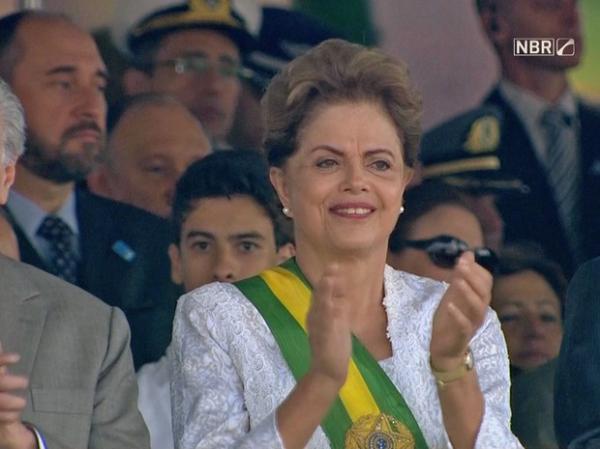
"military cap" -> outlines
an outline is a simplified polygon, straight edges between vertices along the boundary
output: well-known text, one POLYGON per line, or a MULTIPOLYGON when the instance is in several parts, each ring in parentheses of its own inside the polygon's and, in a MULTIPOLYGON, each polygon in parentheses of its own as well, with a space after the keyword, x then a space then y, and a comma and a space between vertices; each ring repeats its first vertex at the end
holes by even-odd
POLYGON ((252 70, 256 76, 252 79, 260 87, 264 88, 273 76, 277 73, 290 61, 325 40, 332 38, 339 38, 343 36, 314 18, 298 11, 272 6, 262 7, 262 18, 257 47, 244 58, 244 65, 252 70))
POLYGON ((499 109, 489 104, 475 109, 471 110, 443 123, 423 135, 421 147, 422 176, 424 180, 438 180, 475 194, 480 193, 528 192, 529 188, 519 179, 502 169, 498 151, 500 147, 503 116, 499 109))
POLYGON ((170 32, 185 29, 199 28, 216 30, 228 36, 239 47, 241 54, 252 50, 256 44, 256 40, 249 31, 247 23, 241 10, 247 0, 189 0, 184 3, 157 10, 143 18, 129 30, 127 40, 130 51, 136 55, 141 44, 148 38, 155 38, 170 32))

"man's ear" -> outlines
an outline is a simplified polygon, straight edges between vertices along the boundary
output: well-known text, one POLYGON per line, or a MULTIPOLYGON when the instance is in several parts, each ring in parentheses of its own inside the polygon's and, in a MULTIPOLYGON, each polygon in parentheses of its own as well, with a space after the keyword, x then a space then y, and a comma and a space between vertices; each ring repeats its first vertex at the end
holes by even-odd
POLYGON ((2 184, 0 187, 0 205, 7 203, 8 195, 10 188, 14 182, 15 178, 15 173, 16 169, 14 163, 9 164, 4 166, 0 162, 0 170, 4 170, 4 178, 2 184))
POLYGON ((170 260, 171 270, 171 278, 172 282, 178 285, 183 285, 183 270, 180 251, 176 244, 173 243, 168 246, 168 252, 170 260))
POLYGON ((151 77, 143 71, 133 68, 127 68, 122 77, 122 85, 124 93, 128 96, 131 96, 150 91, 151 87, 151 77))
POLYGON ((269 174, 270 180, 284 208, 289 208, 289 195, 287 186, 286 177, 284 172, 281 168, 277 167, 271 167, 269 174))

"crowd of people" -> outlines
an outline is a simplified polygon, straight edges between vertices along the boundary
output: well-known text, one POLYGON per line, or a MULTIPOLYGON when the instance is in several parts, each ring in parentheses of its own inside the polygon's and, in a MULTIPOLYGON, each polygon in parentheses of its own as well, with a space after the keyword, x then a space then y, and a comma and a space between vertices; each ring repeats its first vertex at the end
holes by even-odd
POLYGON ((498 82, 480 105, 422 133, 422 101, 405 64, 380 50, 347 41, 340 32, 300 12, 274 7, 262 7, 260 29, 251 27, 247 2, 192 0, 150 12, 129 28, 127 68, 116 75, 91 34, 65 16, 38 10, 20 10, 0 20, 0 449, 51 448, 330 448, 579 449, 600 447, 600 412, 596 406, 599 328, 595 313, 600 250, 600 108, 581 99, 570 87, 566 73, 579 63, 583 43, 577 0, 474 0, 473 5, 501 66, 498 82), (571 37, 576 49, 573 56, 516 56, 512 40, 530 36, 571 37), (116 84, 123 97, 107 99, 107 88, 116 84))

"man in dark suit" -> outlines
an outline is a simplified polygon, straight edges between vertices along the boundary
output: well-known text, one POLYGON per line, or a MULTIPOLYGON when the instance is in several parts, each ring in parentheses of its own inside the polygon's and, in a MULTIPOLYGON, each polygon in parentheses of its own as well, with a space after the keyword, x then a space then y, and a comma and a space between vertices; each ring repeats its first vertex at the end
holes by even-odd
POLYGON ((38 12, 29 11, 14 14, 0 20, 0 73, 8 82, 23 104, 27 122, 27 151, 17 164, 15 185, 8 200, 7 209, 18 236, 22 260, 37 266, 85 289, 109 304, 123 309, 131 326, 134 361, 136 366, 158 359, 163 354, 170 339, 177 289, 170 281, 168 256, 169 230, 167 222, 141 210, 95 196, 75 186, 95 165, 104 146, 106 106, 104 96, 107 74, 92 37, 66 18, 38 12))
MULTIPOLYGON (((0 256, 1 289, 0 294, 0 447, 4 449, 91 448, 121 447, 145 449, 149 447, 147 430, 136 406, 137 391, 129 345, 129 330, 121 310, 109 307, 78 288, 30 266, 0 256)), ((24 121, 19 102, 4 82, 0 79, 0 205, 6 202, 9 189, 14 180, 16 161, 23 151, 24 135, 24 121)))
POLYGON ((598 280, 600 279, 600 258, 596 258, 580 266, 570 283, 567 296, 564 327, 565 331, 559 356, 555 382, 555 395, 554 414, 556 435, 561 447, 572 449, 595 449, 600 447, 600 380, 598 373, 600 366, 600 303, 598 299, 600 292, 598 280))
POLYGON ((538 241, 554 259, 561 263, 567 273, 572 274, 578 263, 600 253, 600 239, 596 231, 600 224, 600 110, 586 104, 570 90, 566 72, 578 64, 583 50, 577 0, 476 0, 483 27, 498 56, 501 67, 501 80, 483 102, 499 107, 504 116, 501 147, 499 153, 503 168, 511 172, 530 187, 530 195, 499 200, 499 207, 505 222, 505 236, 508 241, 525 239, 538 241), (514 46, 517 38, 550 38, 557 44, 553 56, 516 56, 514 46), (558 46, 560 42, 568 43, 560 52, 558 46), (554 38, 565 38, 561 42, 554 38))

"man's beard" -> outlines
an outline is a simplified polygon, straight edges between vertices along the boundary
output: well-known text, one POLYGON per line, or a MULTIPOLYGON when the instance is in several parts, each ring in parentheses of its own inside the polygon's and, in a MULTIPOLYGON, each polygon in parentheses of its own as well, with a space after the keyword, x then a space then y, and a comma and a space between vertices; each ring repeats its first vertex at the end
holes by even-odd
POLYGON ((55 146, 45 143, 32 131, 28 131, 26 151, 19 161, 23 166, 33 173, 42 178, 61 184, 83 180, 97 164, 101 160, 105 144, 104 136, 96 143, 84 143, 77 152, 68 151, 67 147, 70 136, 75 132, 87 128, 98 129, 93 125, 82 126, 80 125, 64 133, 59 144, 55 146))

